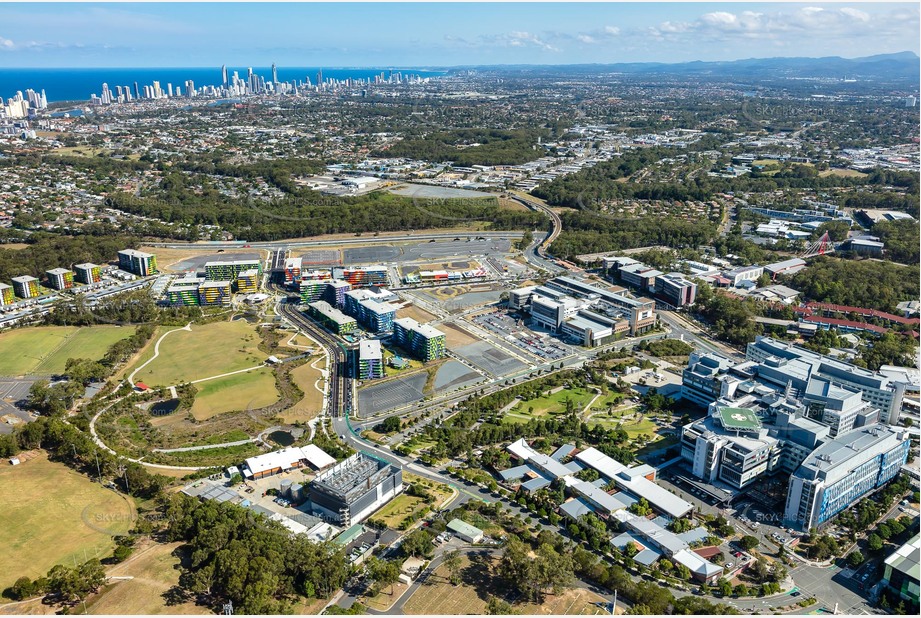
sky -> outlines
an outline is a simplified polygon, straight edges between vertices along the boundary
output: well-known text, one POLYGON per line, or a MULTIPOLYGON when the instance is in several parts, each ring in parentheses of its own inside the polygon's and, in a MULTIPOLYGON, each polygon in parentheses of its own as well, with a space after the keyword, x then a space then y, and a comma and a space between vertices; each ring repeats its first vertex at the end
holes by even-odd
POLYGON ((276 3, 0 3, 0 68, 67 67, 144 67, 265 66, 274 62, 281 66, 376 67, 384 66, 427 67, 497 64, 549 64, 704 61, 783 56, 833 56, 854 57, 905 51, 919 52, 919 3, 773 3, 751 2, 683 3, 276 3))

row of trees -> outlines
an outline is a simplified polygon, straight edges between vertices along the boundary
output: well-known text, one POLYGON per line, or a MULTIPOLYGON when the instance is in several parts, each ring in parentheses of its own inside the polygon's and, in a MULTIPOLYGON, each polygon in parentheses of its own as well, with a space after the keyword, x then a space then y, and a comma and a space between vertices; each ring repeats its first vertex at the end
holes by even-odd
POLYGON ((29 236, 29 247, 15 250, 0 248, 0 280, 6 281, 16 276, 29 275, 43 279, 46 271, 58 267, 68 267, 82 262, 106 263, 115 259, 119 250, 138 247, 138 239, 124 236, 117 237, 63 236, 44 233, 36 233, 29 236))

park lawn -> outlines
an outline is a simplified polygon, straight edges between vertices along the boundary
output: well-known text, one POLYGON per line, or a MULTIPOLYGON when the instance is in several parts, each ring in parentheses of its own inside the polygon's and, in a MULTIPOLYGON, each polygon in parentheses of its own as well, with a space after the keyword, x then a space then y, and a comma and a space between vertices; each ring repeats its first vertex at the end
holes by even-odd
POLYGON ((266 367, 202 382, 195 385, 198 390, 191 411, 194 418, 199 421, 208 419, 220 413, 242 410, 253 410, 265 407, 277 402, 280 397, 275 385, 275 378, 270 369, 266 367))
POLYGON ((414 483, 421 485, 434 496, 434 501, 430 503, 422 498, 408 495, 405 491, 372 516, 373 519, 384 522, 390 528, 397 529, 403 520, 419 511, 427 505, 434 509, 440 508, 453 494, 449 487, 435 483, 409 473, 404 473, 404 486, 414 483))
POLYGON ((819 172, 820 177, 832 176, 849 177, 860 178, 865 177, 869 174, 851 169, 847 169, 833 168, 835 169, 830 169, 819 172))
MULTIPOLYGON (((153 386, 166 386, 198 380, 255 366, 265 361, 267 355, 258 349, 259 338, 252 325, 242 321, 221 322, 192 326, 190 331, 179 330, 168 335, 160 344, 160 355, 135 375, 135 381, 141 381, 153 386)), ((150 356, 143 357, 135 364, 135 368, 154 355, 152 346, 150 356)))
POLYGON ((82 358, 96 360, 101 359, 113 344, 134 335, 135 329, 131 327, 125 327, 110 325, 89 327, 82 327, 70 336, 50 355, 35 368, 36 373, 45 374, 61 374, 65 369, 66 361, 71 358, 82 358))
POLYGON ((169 606, 163 596, 172 587, 178 585, 180 572, 178 568, 180 559, 172 553, 182 544, 176 542, 165 544, 157 544, 137 549, 135 553, 124 562, 113 567, 108 572, 108 576, 131 577, 135 579, 118 581, 103 587, 98 594, 92 596, 86 603, 87 613, 96 615, 109 614, 118 615, 180 614, 184 615, 213 613, 208 607, 198 606, 191 601, 169 606))
POLYGON ((591 427, 600 425, 606 429, 616 429, 619 425, 628 435, 631 440, 642 434, 655 435, 657 427, 655 423, 645 417, 638 420, 633 420, 625 421, 620 417, 613 418, 596 415, 586 423, 591 427))
MULTIPOLYGON (((567 397, 575 403, 576 409, 580 413, 595 396, 595 392, 582 388, 564 389, 552 394, 521 402, 505 415, 503 422, 514 423, 525 423, 534 418, 564 413, 565 409, 564 401, 567 397), (530 413, 529 408, 534 408, 530 413)), ((595 403, 596 407, 603 398, 600 397, 595 403)))
POLYGON ((392 500, 382 509, 372 516, 372 519, 383 522, 389 528, 396 529, 403 520, 420 509, 423 504, 422 498, 407 495, 403 493, 392 500))
MULTIPOLYGON (((297 385, 305 395, 290 408, 278 415, 284 422, 290 424, 309 421, 317 416, 322 409, 324 396, 323 392, 322 371, 311 366, 316 363, 317 358, 311 358, 307 362, 291 371, 289 375, 293 383, 297 385)), ((326 362, 322 362, 318 365, 323 366, 326 362)))
POLYGON ((0 470, 0 531, 0 589, 4 589, 22 575, 34 578, 45 575, 53 565, 81 563, 90 558, 106 558, 114 548, 113 535, 126 533, 135 517, 133 503, 123 496, 98 484, 60 463, 49 461, 45 453, 41 453, 17 466, 3 465, 0 470))

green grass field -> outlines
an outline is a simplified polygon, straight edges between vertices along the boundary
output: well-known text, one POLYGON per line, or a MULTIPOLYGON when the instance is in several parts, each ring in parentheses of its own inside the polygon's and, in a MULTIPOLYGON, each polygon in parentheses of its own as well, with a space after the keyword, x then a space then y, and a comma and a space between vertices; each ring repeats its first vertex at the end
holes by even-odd
POLYGON ((108 556, 114 546, 111 534, 123 534, 131 527, 134 510, 125 498, 61 464, 50 461, 42 454, 17 466, 0 465, 0 531, 0 589, 10 586, 19 576, 39 577, 56 564, 79 564, 90 558, 108 556))
POLYGON ((623 421, 621 417, 596 416, 586 422, 591 427, 598 425, 602 426, 606 429, 616 429, 619 425, 628 435, 632 439, 642 434, 654 435, 657 427, 651 420, 644 418, 636 420, 623 421))
POLYGON ((14 329, 0 335, 0 375, 13 376, 32 374, 54 374, 63 372, 67 358, 86 358, 97 360, 101 358, 112 344, 134 334, 134 328, 105 325, 90 327, 43 327, 14 329))
POLYGON ((256 409, 268 406, 279 400, 279 394, 275 385, 275 378, 269 368, 261 368, 207 381, 194 385, 199 389, 190 413, 198 420, 204 420, 221 413, 237 410, 256 409))
MULTIPOLYGON (((252 325, 242 321, 234 321, 192 326, 191 331, 178 331, 167 336, 160 345, 160 355, 135 376, 135 381, 142 381, 152 386, 169 386, 185 381, 192 381, 255 366, 263 362, 268 355, 258 350, 259 337, 252 325)), ((133 366, 137 367, 153 355, 153 344, 133 366)))
POLYGON ((505 415, 502 422, 509 423, 526 423, 532 419, 565 413, 565 402, 567 398, 573 401, 577 413, 581 414, 591 401, 592 405, 590 412, 596 409, 603 410, 610 404, 619 402, 624 396, 618 393, 611 393, 595 398, 596 392, 583 388, 562 390, 547 396, 540 397, 520 403, 505 415))

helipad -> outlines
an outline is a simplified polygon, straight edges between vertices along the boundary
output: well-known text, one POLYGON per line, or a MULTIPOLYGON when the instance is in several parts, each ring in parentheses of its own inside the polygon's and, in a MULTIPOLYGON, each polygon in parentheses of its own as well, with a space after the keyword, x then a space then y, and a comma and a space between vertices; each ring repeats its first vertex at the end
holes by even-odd
POLYGON ((730 430, 758 430, 761 426, 761 422, 755 413, 751 410, 743 408, 721 407, 719 410, 719 419, 724 428, 730 430))

